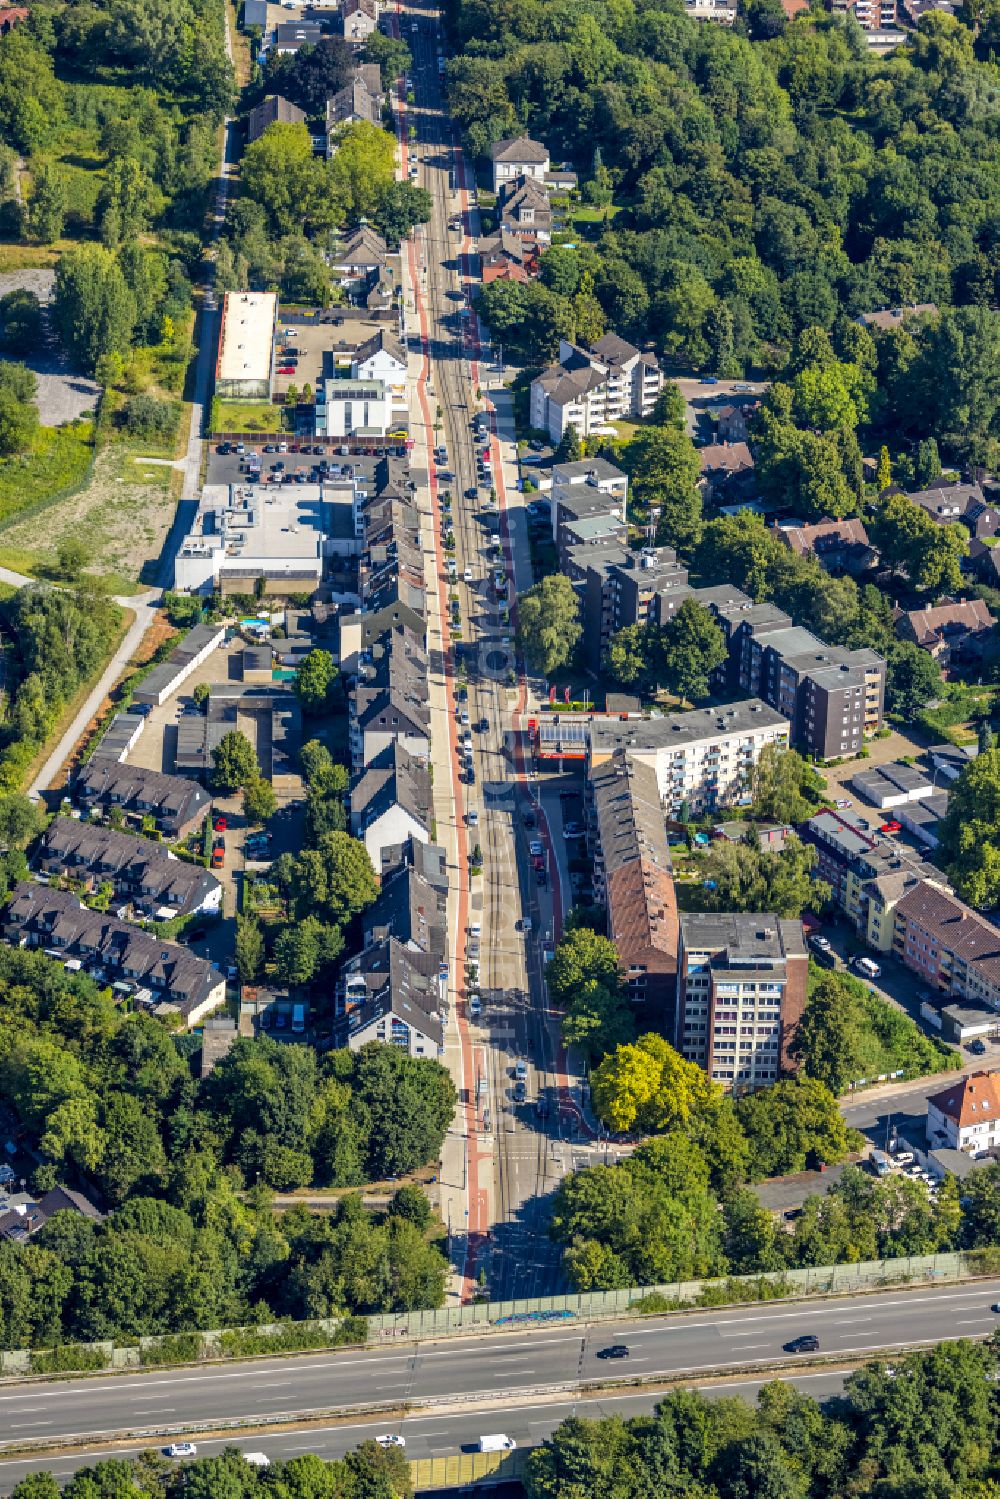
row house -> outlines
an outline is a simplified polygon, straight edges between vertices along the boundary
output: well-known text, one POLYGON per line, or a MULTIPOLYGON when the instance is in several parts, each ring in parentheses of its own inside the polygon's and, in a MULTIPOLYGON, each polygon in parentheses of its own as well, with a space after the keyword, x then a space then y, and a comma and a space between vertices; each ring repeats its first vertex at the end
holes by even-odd
POLYGON ((101 757, 90 762, 79 771, 74 787, 75 800, 88 812, 106 814, 115 806, 126 816, 141 821, 149 817, 163 836, 172 840, 182 840, 202 824, 211 807, 211 798, 203 787, 185 778, 101 757))
POLYGON ((208 870, 179 859, 160 842, 72 818, 58 816, 50 823, 35 854, 35 865, 40 874, 77 881, 91 894, 104 884, 112 885, 115 901, 132 905, 141 916, 161 921, 197 913, 213 914, 220 910, 222 890, 219 880, 208 870))

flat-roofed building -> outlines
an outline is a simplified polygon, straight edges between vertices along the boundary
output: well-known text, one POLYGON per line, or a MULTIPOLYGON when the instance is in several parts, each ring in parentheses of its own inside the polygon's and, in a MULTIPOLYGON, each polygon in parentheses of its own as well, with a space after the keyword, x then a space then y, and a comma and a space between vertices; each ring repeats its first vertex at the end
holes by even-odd
POLYGON ((225 293, 216 366, 215 393, 221 399, 270 401, 273 370, 274 338, 278 307, 277 294, 268 292, 233 291, 225 293))
POLYGON ((670 714, 657 718, 599 719, 589 726, 589 766, 592 770, 620 749, 654 767, 661 799, 668 815, 676 816, 685 802, 692 813, 712 812, 717 807, 734 806, 749 802, 752 772, 766 744, 780 750, 789 747, 789 723, 780 713, 756 698, 717 708, 670 714))
POLYGON ((775 1084, 781 1074, 795 1070, 790 1046, 805 1006, 809 958, 800 921, 783 919, 771 914, 737 913, 681 913, 677 985, 677 1026, 675 1046, 687 1060, 697 1063, 727 1092, 742 1094, 775 1084))

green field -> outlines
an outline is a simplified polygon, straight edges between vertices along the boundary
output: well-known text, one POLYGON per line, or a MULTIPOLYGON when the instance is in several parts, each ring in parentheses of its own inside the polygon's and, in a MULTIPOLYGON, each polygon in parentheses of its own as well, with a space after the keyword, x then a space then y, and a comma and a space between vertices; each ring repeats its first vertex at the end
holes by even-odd
POLYGON ((83 419, 59 428, 39 428, 29 453, 0 461, 0 527, 13 520, 22 512, 83 484, 86 479, 93 454, 93 422, 83 419))
POLYGON ((226 401, 215 398, 212 403, 210 415, 210 430, 218 432, 280 432, 282 428, 282 409, 267 402, 248 402, 226 401))

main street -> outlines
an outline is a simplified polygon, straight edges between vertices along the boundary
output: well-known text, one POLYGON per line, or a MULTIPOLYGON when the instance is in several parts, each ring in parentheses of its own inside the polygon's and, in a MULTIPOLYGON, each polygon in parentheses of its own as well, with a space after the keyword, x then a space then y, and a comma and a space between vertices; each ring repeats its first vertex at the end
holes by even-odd
MULTIPOLYGON (((104 1450, 112 1435, 185 1428, 195 1436, 226 1421, 253 1423, 284 1418, 295 1427, 337 1409, 352 1425, 240 1440, 254 1449, 328 1451, 319 1437, 353 1446, 368 1432, 402 1429, 387 1416, 360 1421, 362 1411, 374 1404, 429 1400, 434 1408, 407 1418, 403 1430, 419 1428, 426 1454, 453 1452, 482 1430, 508 1430, 508 1410, 518 1419, 515 1437, 536 1440, 544 1423, 554 1424, 569 1412, 566 1396, 558 1407, 536 1403, 545 1389, 616 1376, 649 1382, 673 1377, 693 1385, 713 1373, 728 1378, 772 1360, 795 1361, 782 1351, 789 1341, 807 1333, 818 1337, 821 1355, 851 1361, 874 1351, 991 1334, 999 1320, 990 1308, 1000 1297, 1000 1280, 769 1306, 758 1305, 587 1327, 564 1323, 518 1332, 483 1331, 482 1335, 365 1350, 350 1349, 238 1364, 111 1377, 101 1376, 0 1387, 0 1452, 29 1440, 54 1448, 69 1438, 88 1438, 87 1449, 104 1450), (631 1348, 629 1361, 607 1362, 599 1351, 622 1341, 631 1348), (451 1402, 463 1408, 454 1414, 440 1413, 451 1402)), ((649 1408, 657 1397, 648 1391, 635 1397, 649 1408)))
POLYGON ((420 392, 431 504, 445 606, 442 630, 452 645, 448 664, 450 779, 453 784, 459 877, 467 887, 456 951, 458 1032, 465 1102, 466 1196, 470 1232, 466 1284, 483 1274, 494 1298, 545 1294, 559 1286, 558 1254, 545 1233, 551 1194, 567 1164, 558 1142, 559 1116, 554 1046, 545 1017, 539 938, 552 919, 530 867, 509 744, 515 652, 496 580, 505 576, 515 591, 500 442, 474 432, 476 414, 487 416, 476 391, 484 378, 471 302, 478 216, 450 123, 442 113, 438 61, 440 38, 436 14, 407 9, 399 12, 400 29, 412 52, 414 105, 399 112, 403 172, 413 163, 434 204, 431 221, 416 235, 411 276, 415 318, 427 364, 420 392), (455 577, 446 579, 441 534, 447 527, 446 492, 455 539, 455 577), (475 953, 478 944, 478 979, 461 980, 466 960, 475 953), (483 874, 470 874, 471 855, 480 846, 483 874), (515 1070, 521 1060, 526 1066, 522 1099, 515 1070), (443 444, 448 459, 436 464, 430 449, 443 444), (458 628, 450 622, 452 597, 458 601, 458 628), (500 505, 488 504, 491 487, 498 491, 500 505))

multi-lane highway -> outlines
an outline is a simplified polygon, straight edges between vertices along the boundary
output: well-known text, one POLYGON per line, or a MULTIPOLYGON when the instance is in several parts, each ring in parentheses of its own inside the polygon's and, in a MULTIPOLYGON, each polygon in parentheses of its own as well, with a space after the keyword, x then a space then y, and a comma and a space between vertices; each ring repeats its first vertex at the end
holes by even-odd
POLYGON ((413 291, 415 318, 427 359, 423 398, 434 415, 433 442, 445 455, 428 454, 430 495, 436 532, 454 532, 454 577, 447 576, 444 552, 438 545, 450 639, 451 772, 457 791, 461 875, 468 881, 459 951, 478 955, 478 972, 460 986, 457 1014, 467 1105, 468 1153, 476 1159, 470 1177, 470 1221, 484 1168, 492 1174, 489 1218, 473 1226, 469 1272, 484 1272, 493 1298, 544 1294, 559 1287, 558 1255, 545 1233, 551 1193, 566 1166, 559 1146, 555 1045, 545 1017, 538 942, 543 928, 552 924, 530 864, 510 747, 509 683, 517 665, 506 611, 518 586, 510 540, 513 515, 503 475, 504 454, 476 392, 484 377, 471 305, 478 216, 458 144, 441 106, 439 60, 441 43, 436 14, 408 8, 399 10, 399 26, 413 53, 413 102, 402 114, 403 169, 430 191, 432 219, 417 237, 413 291), (468 874, 475 846, 482 852, 482 875, 468 874), (516 1069, 520 1060, 527 1070, 520 1089, 516 1069))
MULTIPOLYGON (((420 1413, 388 1425, 384 1416, 295 1426, 268 1432, 198 1439, 198 1457, 213 1456, 229 1445, 245 1451, 265 1451, 272 1461, 287 1460, 308 1451, 328 1460, 345 1455, 363 1442, 390 1430, 403 1436, 410 1460, 473 1450, 482 1432, 502 1430, 524 1448, 540 1444, 561 1422, 574 1415, 594 1419, 614 1414, 624 1418, 651 1413, 663 1392, 630 1390, 626 1393, 605 1393, 539 1405, 500 1401, 490 1407, 488 1415, 481 1412, 420 1413)), ((0 1494, 7 1493, 28 1473, 45 1468, 64 1480, 77 1468, 105 1458, 136 1456, 156 1444, 145 1442, 94 1446, 30 1460, 0 1457, 0 1494)), ((816 1371, 778 1376, 819 1400, 841 1391, 845 1373, 816 1371)), ((708 1396, 738 1396, 753 1402, 765 1381, 727 1379, 702 1386, 708 1396)))
MULTIPOLYGON (((563 1323, 523 1332, 485 1332, 479 1337, 443 1339, 404 1346, 330 1352, 228 1366, 26 1384, 0 1388, 0 1448, 36 1439, 52 1444, 87 1435, 97 1443, 111 1435, 167 1428, 212 1429, 214 1423, 284 1418, 295 1424, 333 1411, 360 1413, 375 1403, 429 1400, 437 1407, 456 1401, 471 1411, 479 1402, 489 1430, 495 1423, 494 1400, 503 1397, 515 1407, 548 1388, 618 1376, 649 1381, 676 1378, 694 1383, 712 1371, 726 1377, 784 1357, 785 1344, 807 1332, 818 1337, 821 1355, 850 1360, 875 1350, 990 1334, 999 1321, 991 1309, 1000 1297, 1000 1280, 772 1306, 761 1305, 586 1327, 563 1323), (601 1349, 622 1341, 631 1348, 628 1362, 602 1360, 601 1349)), ((442 1420, 439 1452, 456 1450, 451 1425, 442 1420)))

